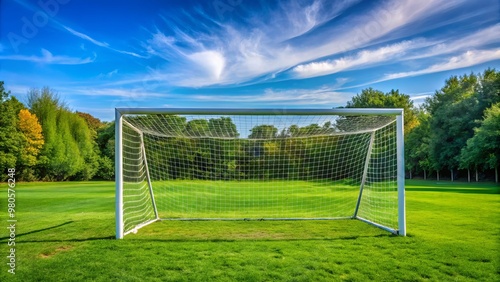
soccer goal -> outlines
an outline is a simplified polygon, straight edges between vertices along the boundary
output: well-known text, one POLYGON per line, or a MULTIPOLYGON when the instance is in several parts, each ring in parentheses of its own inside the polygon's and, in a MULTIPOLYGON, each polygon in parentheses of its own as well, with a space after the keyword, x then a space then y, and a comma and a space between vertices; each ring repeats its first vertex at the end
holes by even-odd
POLYGON ((310 220, 357 219, 402 236, 406 235, 405 210, 403 130, 403 109, 257 109, 138 108, 116 108, 116 237, 120 238, 158 220, 310 220))

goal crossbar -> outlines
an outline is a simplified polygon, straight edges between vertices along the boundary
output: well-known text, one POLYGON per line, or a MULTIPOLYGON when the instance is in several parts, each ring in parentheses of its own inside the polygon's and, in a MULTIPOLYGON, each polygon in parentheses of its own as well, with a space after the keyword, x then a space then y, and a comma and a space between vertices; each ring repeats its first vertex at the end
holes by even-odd
MULTIPOLYGON (((350 108, 318 109, 270 109, 186 108, 115 108, 115 164, 116 186, 116 238, 121 239, 126 235, 154 222, 164 220, 321 220, 344 219, 350 218, 357 219, 398 235, 406 236, 406 219, 404 177, 404 162, 403 109, 391 109, 369 108, 356 109, 350 108), (189 116, 193 117, 204 116, 320 116, 360 117, 367 116, 395 116, 395 122, 394 144, 396 173, 392 176, 383 176, 385 180, 368 180, 369 176, 374 174, 387 175, 386 171, 380 171, 379 163, 384 162, 389 157, 377 154, 383 153, 385 144, 374 145, 376 132, 384 128, 384 126, 343 133, 335 133, 311 136, 311 138, 328 138, 337 135, 356 135, 369 134, 368 142, 365 149, 366 154, 360 162, 360 184, 358 184, 358 196, 356 197, 354 211, 351 215, 331 216, 308 216, 298 217, 294 216, 286 217, 281 216, 271 217, 244 217, 238 216, 231 218, 213 216, 207 217, 196 216, 187 218, 182 216, 167 218, 161 216, 155 195, 153 182, 167 181, 162 177, 150 175, 149 153, 145 152, 152 149, 146 148, 144 134, 157 137, 170 139, 175 137, 159 132, 149 132, 123 117, 152 116, 156 115, 189 116), (130 173, 130 168, 144 171, 142 180, 130 180, 136 184, 137 189, 136 201, 144 201, 144 205, 136 209, 134 216, 139 218, 148 212, 153 215, 132 227, 124 226, 124 195, 124 184, 130 183, 125 181, 124 177, 139 177, 135 174, 124 176, 130 173), (397 198, 394 204, 397 210, 397 223, 392 226, 378 222, 378 217, 383 216, 384 211, 377 211, 376 204, 368 210, 363 209, 363 201, 371 201, 369 197, 381 197, 392 192, 383 187, 387 181, 394 181, 397 198), (131 142, 124 133, 124 126, 135 132, 136 138, 131 142), (135 154, 131 156, 124 153, 124 147, 134 147, 135 154), (124 170, 124 161, 129 168, 124 170), (390 192, 385 192, 380 189, 385 189, 390 192)), ((263 144, 269 139, 261 138, 249 139, 253 143, 263 144)), ((259 147, 253 147, 252 151, 257 160, 261 153, 259 147)), ((191 138, 201 140, 220 137, 195 136, 191 138)), ((235 138, 221 137, 221 143, 235 138)), ((306 139, 310 137, 296 136, 295 141, 301 138, 306 139)), ((156 141, 159 145, 167 141, 156 141)), ((246 138, 236 137, 240 140, 247 140, 246 138)), ((383 133, 387 136, 392 133, 383 133)))
POLYGON ((183 115, 187 114, 198 115, 328 115, 351 116, 368 115, 391 116, 402 115, 404 109, 394 108, 344 108, 322 109, 288 109, 270 108, 266 109, 244 108, 213 108, 209 109, 205 108, 116 108, 115 110, 122 115, 127 114, 162 114, 183 115))

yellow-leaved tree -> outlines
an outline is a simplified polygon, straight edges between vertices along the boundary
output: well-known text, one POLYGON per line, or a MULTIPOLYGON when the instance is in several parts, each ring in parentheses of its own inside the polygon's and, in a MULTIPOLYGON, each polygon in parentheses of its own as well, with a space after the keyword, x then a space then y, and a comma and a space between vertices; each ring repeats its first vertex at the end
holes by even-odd
POLYGON ((25 142, 24 146, 20 152, 20 163, 26 167, 30 167, 34 166, 37 162, 37 158, 44 144, 44 138, 42 134, 42 127, 40 124, 36 115, 31 113, 26 109, 20 110, 18 115, 19 119, 18 125, 19 129, 23 135, 25 142))

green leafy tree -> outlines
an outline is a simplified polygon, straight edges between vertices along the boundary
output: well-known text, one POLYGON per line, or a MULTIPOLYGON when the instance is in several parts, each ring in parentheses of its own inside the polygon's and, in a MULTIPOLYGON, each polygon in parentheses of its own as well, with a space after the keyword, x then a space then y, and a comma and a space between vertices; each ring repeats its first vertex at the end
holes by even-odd
POLYGON ((488 108, 492 105, 496 103, 500 102, 500 71, 497 71, 494 69, 489 68, 482 73, 478 75, 479 77, 479 82, 476 88, 478 99, 479 104, 478 106, 480 110, 488 108))
POLYGON ((23 104, 19 102, 16 98, 10 95, 10 91, 6 91, 4 87, 4 82, 0 80, 0 168, 3 173, 9 168, 15 168, 17 163, 17 157, 20 153, 20 149, 24 143, 24 139, 22 134, 18 129, 17 125, 18 123, 18 114, 20 110, 24 108, 23 104))
POLYGON ((60 100, 57 94, 47 87, 40 89, 33 89, 28 92, 28 105, 32 112, 39 118, 44 136, 45 142, 41 152, 38 167, 38 171, 45 179, 64 180, 78 179, 85 180, 92 178, 98 167, 98 157, 94 148, 94 143, 92 139, 91 132, 84 119, 74 113, 70 112, 60 100))
POLYGON ((386 93, 372 88, 366 88, 368 89, 363 89, 361 93, 355 96, 349 102, 348 100, 346 108, 400 108, 404 109, 404 131, 407 135, 414 127, 418 125, 417 111, 409 95, 400 93, 399 90, 392 90, 386 93))
MULTIPOLYGON (((88 141, 80 143, 87 145, 80 149, 83 151, 86 159, 86 168, 81 172, 82 176, 79 178, 87 178, 93 176, 100 179, 111 180, 114 178, 114 126, 111 130, 111 132, 107 132, 108 136, 106 140, 100 140, 104 136, 99 134, 109 129, 109 123, 105 123, 88 113, 81 112, 77 111, 76 114, 85 121, 90 131, 90 135, 92 140, 92 149, 95 153, 90 153, 89 149, 90 149, 88 141), (99 142, 103 141, 104 146, 99 142)), ((82 136, 84 141, 88 136, 82 136)), ((85 129, 81 132, 84 133, 85 129)), ((112 123, 113 127, 114 123, 112 123)))
POLYGON ((95 139, 97 135, 97 131, 102 127, 105 125, 101 120, 91 115, 92 114, 76 111, 76 114, 83 119, 84 119, 87 125, 91 132, 92 138, 95 139))
POLYGON ((107 157, 113 161, 115 157, 115 125, 114 121, 107 123, 97 130, 97 137, 96 141, 101 155, 107 157))
POLYGON ((96 174, 95 177, 105 180, 113 180, 115 177, 115 175, 114 160, 113 160, 106 156, 101 156, 98 160, 99 165, 99 169, 96 174))
POLYGON ((466 146, 461 151, 460 159, 462 168, 468 168, 472 167, 476 168, 481 167, 488 169, 495 169, 495 179, 498 183, 498 170, 500 159, 500 103, 496 103, 486 110, 485 111, 484 119, 481 122, 479 127, 475 128, 474 132, 475 132, 474 136, 467 141, 466 146))
MULTIPOLYGON (((361 93, 353 97, 347 104, 346 108, 402 108, 404 111, 404 127, 405 143, 407 143, 408 137, 410 133, 419 123, 418 114, 418 110, 414 105, 409 95, 404 94, 399 92, 399 90, 392 90, 386 93, 372 88, 363 89, 361 93)), ((355 118, 347 117, 346 116, 345 121, 341 119, 337 123, 336 127, 342 131, 347 127, 352 127, 352 124, 358 124, 356 123, 347 122, 347 121, 355 118)), ((410 160, 409 152, 413 151, 413 143, 406 144, 405 152, 405 158, 410 160)), ((415 168, 413 163, 405 162, 406 168, 411 173, 415 168)), ((372 117, 366 117, 366 119, 370 119, 372 117)), ((361 130, 365 128, 356 128, 361 130)))
POLYGON ((299 135, 304 136, 308 136, 315 135, 319 134, 324 133, 324 128, 320 126, 317 124, 311 124, 300 128, 299 131, 299 135))
POLYGON ((71 134, 73 139, 76 143, 81 156, 84 162, 83 165, 74 176, 75 179, 88 180, 92 178, 96 173, 99 167, 99 157, 97 145, 95 141, 95 132, 91 129, 90 129, 86 120, 79 115, 74 113, 69 113, 70 117, 69 119, 71 123, 70 122, 71 134))
POLYGON ((469 75, 457 76, 452 76, 445 82, 445 86, 435 93, 433 97, 427 99, 425 106, 431 116, 430 123, 431 140, 429 150, 433 161, 433 165, 438 171, 445 168, 450 170, 454 176, 454 170, 461 167, 461 151, 466 145, 467 140, 473 137, 474 133, 474 128, 478 127, 482 118, 484 110, 500 100, 500 74, 494 70, 488 69, 483 74, 477 75, 473 73, 469 75))
POLYGON ((57 120, 56 118, 57 130, 56 135, 58 140, 55 142, 58 146, 55 146, 54 154, 50 158, 51 161, 50 166, 52 176, 57 180, 68 180, 79 172, 84 167, 84 160, 79 150, 78 145, 72 136, 71 119, 72 117, 68 111, 61 109, 57 113, 57 120))
POLYGON ((114 179, 115 175, 114 167, 115 155, 115 123, 113 122, 105 123, 105 124, 97 130, 97 136, 96 141, 100 156, 99 161, 99 169, 95 176, 101 179, 110 180, 114 179))
POLYGON ((411 176, 413 172, 423 172, 425 178, 427 178, 427 172, 433 170, 429 147, 430 141, 430 127, 429 125, 430 115, 422 109, 417 116, 419 121, 417 126, 405 137, 405 159, 406 167, 410 173, 411 176))
POLYGON ((209 132, 209 122, 205 119, 197 119, 189 121, 186 125, 185 132, 188 136, 196 137, 201 136, 207 136, 209 132))
POLYGON ((289 136, 292 136, 293 137, 298 135, 300 131, 300 127, 297 125, 291 125, 288 129, 289 136))
POLYGON ((218 118, 213 118, 209 119, 209 121, 208 126, 212 136, 223 137, 238 137, 239 135, 236 125, 233 122, 230 117, 222 117, 218 118))
POLYGON ((274 138, 277 136, 278 130, 275 126, 271 125, 259 125, 254 127, 250 130, 251 134, 247 137, 250 139, 269 139, 274 138))

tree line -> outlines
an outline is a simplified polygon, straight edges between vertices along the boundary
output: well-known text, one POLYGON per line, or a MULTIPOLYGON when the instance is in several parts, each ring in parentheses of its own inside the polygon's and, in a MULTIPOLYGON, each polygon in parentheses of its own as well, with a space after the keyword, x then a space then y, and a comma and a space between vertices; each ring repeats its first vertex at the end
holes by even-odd
MULTIPOLYGON (((370 88, 364 89, 347 103, 347 108, 405 108, 405 160, 408 177, 463 179, 498 179, 498 168, 500 160, 500 73, 494 69, 488 69, 480 73, 449 77, 442 86, 419 107, 415 106, 409 95, 393 90, 386 93, 370 88)), ((0 168, 4 171, 11 167, 16 167, 18 179, 26 181, 52 181, 106 179, 114 179, 114 122, 103 122, 87 113, 71 111, 51 88, 31 89, 24 105, 4 88, 4 83, 0 80, 0 168)), ((314 157, 326 156, 324 152, 314 147, 325 140, 308 141, 292 139, 275 142, 266 142, 259 139, 299 136, 308 132, 326 132, 334 130, 334 125, 325 123, 302 126, 293 125, 281 132, 274 126, 265 124, 254 127, 246 139, 240 143, 239 147, 230 149, 224 157, 226 161, 223 165, 214 161, 215 155, 222 145, 212 140, 210 150, 200 149, 210 140, 201 138, 196 145, 178 140, 164 148, 170 152, 169 163, 173 172, 178 176, 186 173, 203 175, 208 178, 225 173, 225 178, 232 178, 243 172, 254 177, 272 177, 270 168, 291 165, 296 168, 296 177, 305 177, 307 163, 314 157), (193 148, 188 159, 194 166, 189 173, 180 165, 183 151, 178 148, 193 148), (263 171, 251 171, 252 167, 261 167, 263 171)), ((187 121, 178 116, 167 123, 177 123, 176 128, 186 134, 195 136, 218 135, 224 134, 228 137, 239 137, 236 127, 229 118, 187 121)), ((335 143, 344 142, 340 139, 328 141, 335 143)), ((152 161, 160 156, 150 155, 152 161)), ((338 160, 332 157, 332 165, 338 160)), ((343 126, 340 121, 336 126, 343 126)))
MULTIPOLYGON (((237 138, 240 134, 235 123, 228 117, 188 120, 184 117, 157 115, 125 117, 125 120, 133 126, 124 126, 123 150, 127 158, 123 168, 131 179, 137 179, 145 174, 141 171, 135 171, 137 167, 141 167, 142 153, 137 141, 143 138, 151 177, 153 180, 192 179, 210 179, 225 180, 262 179, 266 180, 277 179, 312 180, 327 179, 333 180, 348 179, 356 179, 360 180, 371 137, 371 132, 344 135, 332 134, 340 130, 333 122, 326 122, 322 125, 312 124, 303 126, 293 125, 280 130, 274 124, 258 124, 252 127, 247 138, 237 138), (142 136, 134 129, 139 128, 143 130, 142 136), (152 134, 152 129, 159 124, 163 125, 156 128, 152 134)), ((384 156, 386 163, 390 157, 395 160, 395 150, 392 155, 384 156)), ((374 150, 383 150, 382 146, 375 146, 374 150)))
POLYGON ((22 103, 5 89, 4 82, 0 80, 0 167, 4 172, 9 168, 16 168, 16 178, 20 181, 51 181, 105 179, 112 179, 114 175, 114 126, 110 123, 104 123, 88 114, 79 112, 72 112, 59 98, 57 94, 47 87, 40 89, 33 89, 28 92, 26 105, 22 103))
POLYGON ((406 137, 406 166, 409 173, 422 174, 425 179, 433 172, 438 180, 445 174, 449 179, 466 178, 470 181, 471 178, 480 179, 480 174, 484 177, 492 177, 498 183, 498 171, 500 160, 500 72, 493 69, 487 69, 483 73, 458 76, 453 76, 446 80, 445 85, 432 96, 427 99, 421 108, 414 110, 417 122, 415 127, 410 130, 406 137))
POLYGON ((409 96, 394 90, 386 93, 370 88, 364 90, 347 103, 347 107, 357 107, 404 108, 405 130, 405 165, 408 177, 420 176, 424 178, 432 177, 439 180, 445 178, 453 180, 460 178, 470 180, 493 179, 498 183, 498 171, 500 160, 500 73, 494 69, 487 69, 479 74, 472 73, 459 76, 452 76, 446 80, 443 87, 427 98, 423 104, 418 107, 414 105, 409 96))

